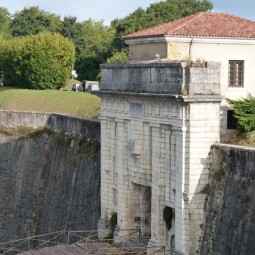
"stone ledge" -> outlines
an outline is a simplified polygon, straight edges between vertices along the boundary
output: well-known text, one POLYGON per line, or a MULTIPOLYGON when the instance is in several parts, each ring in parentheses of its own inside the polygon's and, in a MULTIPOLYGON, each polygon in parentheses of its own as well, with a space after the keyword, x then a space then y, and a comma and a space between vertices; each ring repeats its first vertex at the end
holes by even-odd
POLYGON ((100 90, 102 91, 97 91, 92 93, 100 97, 105 96, 117 96, 121 97, 125 96, 130 97, 149 98, 155 99, 156 98, 169 99, 174 101, 191 102, 221 102, 222 98, 221 96, 217 95, 193 95, 189 96, 177 95, 163 94, 157 93, 159 94, 153 93, 140 93, 132 92, 104 91, 100 90))

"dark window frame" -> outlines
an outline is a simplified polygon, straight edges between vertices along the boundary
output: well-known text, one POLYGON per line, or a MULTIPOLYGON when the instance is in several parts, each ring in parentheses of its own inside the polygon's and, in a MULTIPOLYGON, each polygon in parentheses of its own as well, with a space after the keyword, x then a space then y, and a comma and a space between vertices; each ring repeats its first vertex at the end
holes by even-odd
POLYGON ((228 81, 228 86, 232 88, 243 88, 244 86, 244 60, 229 60, 229 71, 228 76, 229 74, 228 81))

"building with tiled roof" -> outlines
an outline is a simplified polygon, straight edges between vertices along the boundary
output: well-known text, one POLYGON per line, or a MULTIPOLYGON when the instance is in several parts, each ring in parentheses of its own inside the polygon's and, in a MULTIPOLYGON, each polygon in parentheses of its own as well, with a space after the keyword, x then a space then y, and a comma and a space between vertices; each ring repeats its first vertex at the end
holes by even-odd
MULTIPOLYGON (((225 163, 214 164, 221 161, 221 156, 213 155, 212 144, 228 142, 235 132, 236 124, 233 112, 224 98, 232 98, 255 96, 254 84, 255 80, 254 64, 255 56, 255 22, 228 14, 200 12, 196 14, 125 36, 124 38, 129 47, 129 60, 125 63, 107 64, 101 65, 102 77, 98 94, 101 99, 101 217, 98 223, 99 235, 103 235, 114 215, 117 215, 117 225, 114 232, 114 238, 119 237, 123 234, 132 233, 139 229, 139 239, 146 243, 148 254, 154 254, 157 247, 163 248, 156 254, 178 254, 189 255, 210 253, 215 238, 203 239, 203 230, 207 213, 205 209, 211 170, 221 168, 225 163), (205 253, 199 253, 202 246, 205 253)), ((215 239, 215 242, 221 240, 220 244, 227 247, 229 253, 220 252, 216 254, 229 254, 236 251, 230 242, 238 243, 240 239, 227 239, 215 239)), ((224 150, 224 156, 230 154, 224 150)))
MULTIPOLYGON (((124 36, 125 41, 129 48, 129 58, 133 60, 151 60, 158 56, 163 60, 201 62, 215 61, 221 63, 221 95, 226 98, 230 98, 234 99, 239 97, 246 98, 250 96, 255 96, 255 91, 254 87, 255 79, 254 65, 255 55, 255 21, 250 20, 229 14, 222 13, 200 12, 189 16, 131 34, 124 36)), ((223 136, 227 141, 233 132, 233 125, 227 122, 227 115, 231 119, 232 112, 224 99, 221 106, 223 123, 221 131, 223 136)))
POLYGON ((123 37, 126 39, 144 38, 153 37, 161 37, 159 36, 167 37, 171 36, 192 37, 202 37, 225 38, 255 38, 255 22, 250 20, 229 14, 219 13, 200 12, 190 16, 166 23, 147 29, 125 36, 123 37))

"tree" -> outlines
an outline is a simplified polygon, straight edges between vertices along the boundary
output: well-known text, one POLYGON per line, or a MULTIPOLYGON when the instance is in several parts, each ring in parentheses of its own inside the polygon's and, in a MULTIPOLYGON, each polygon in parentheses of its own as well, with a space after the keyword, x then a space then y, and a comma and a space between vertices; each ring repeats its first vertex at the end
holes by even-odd
POLYGON ((101 63, 106 62, 106 59, 110 56, 111 52, 111 47, 115 34, 115 30, 104 25, 102 21, 94 21, 90 19, 82 22, 77 22, 77 19, 74 17, 68 16, 70 17, 64 17, 63 25, 61 34, 67 37, 74 43, 75 47, 76 57, 75 68, 78 74, 78 78, 81 80, 87 79, 88 80, 95 80, 98 75, 100 69, 99 66, 101 63))
POLYGON ((81 30, 82 34, 77 44, 76 43, 77 51, 75 69, 77 70, 78 76, 81 80, 86 79, 91 80, 95 80, 97 75, 100 71, 99 64, 106 62, 106 60, 111 54, 112 49, 111 47, 115 34, 115 30, 104 25, 102 21, 94 21, 90 19, 81 23, 81 30))
POLYGON ((9 11, 5 8, 4 7, 0 7, 0 38, 7 38, 11 36, 10 29, 10 25, 11 19, 9 11))
POLYGON ((61 34, 65 37, 69 38, 75 45, 77 55, 81 53, 81 49, 84 47, 83 42, 83 38, 82 40, 83 35, 82 26, 80 22, 77 22, 77 18, 72 16, 64 17, 64 18, 62 26, 61 34))
POLYGON ((48 32, 43 32, 37 35, 22 37, 16 37, 3 43, 0 48, 0 71, 4 74, 5 85, 35 89, 55 89, 64 86, 71 73, 74 63, 74 56, 75 52, 73 43, 59 34, 55 34, 48 32))
POLYGON ((17 36, 34 35, 39 33, 43 31, 60 32, 62 28, 62 22, 59 16, 57 16, 57 15, 40 10, 38 6, 32 6, 34 7, 24 8, 22 11, 14 13, 10 28, 13 36, 17 36))
POLYGON ((207 11, 212 9, 213 5, 209 0, 166 0, 158 3, 152 4, 145 10, 143 8, 139 8, 134 12, 122 19, 116 19, 112 21, 111 26, 116 29, 116 37, 114 41, 113 47, 118 51, 122 50, 125 46, 121 36, 135 32, 158 25, 163 23, 175 20, 192 14, 201 11, 207 11))
POLYGON ((111 57, 107 59, 107 63, 111 64, 118 63, 122 63, 128 60, 128 56, 126 51, 122 50, 124 51, 117 52, 114 52, 112 56, 113 57, 111 57))

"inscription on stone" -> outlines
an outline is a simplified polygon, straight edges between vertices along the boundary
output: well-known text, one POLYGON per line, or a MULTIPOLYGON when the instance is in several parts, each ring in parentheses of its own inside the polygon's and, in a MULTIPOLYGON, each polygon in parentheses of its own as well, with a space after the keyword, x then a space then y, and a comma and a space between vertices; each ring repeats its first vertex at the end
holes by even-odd
POLYGON ((141 116, 142 114, 142 105, 140 104, 135 103, 131 103, 130 106, 130 112, 131 116, 136 117, 141 116))

